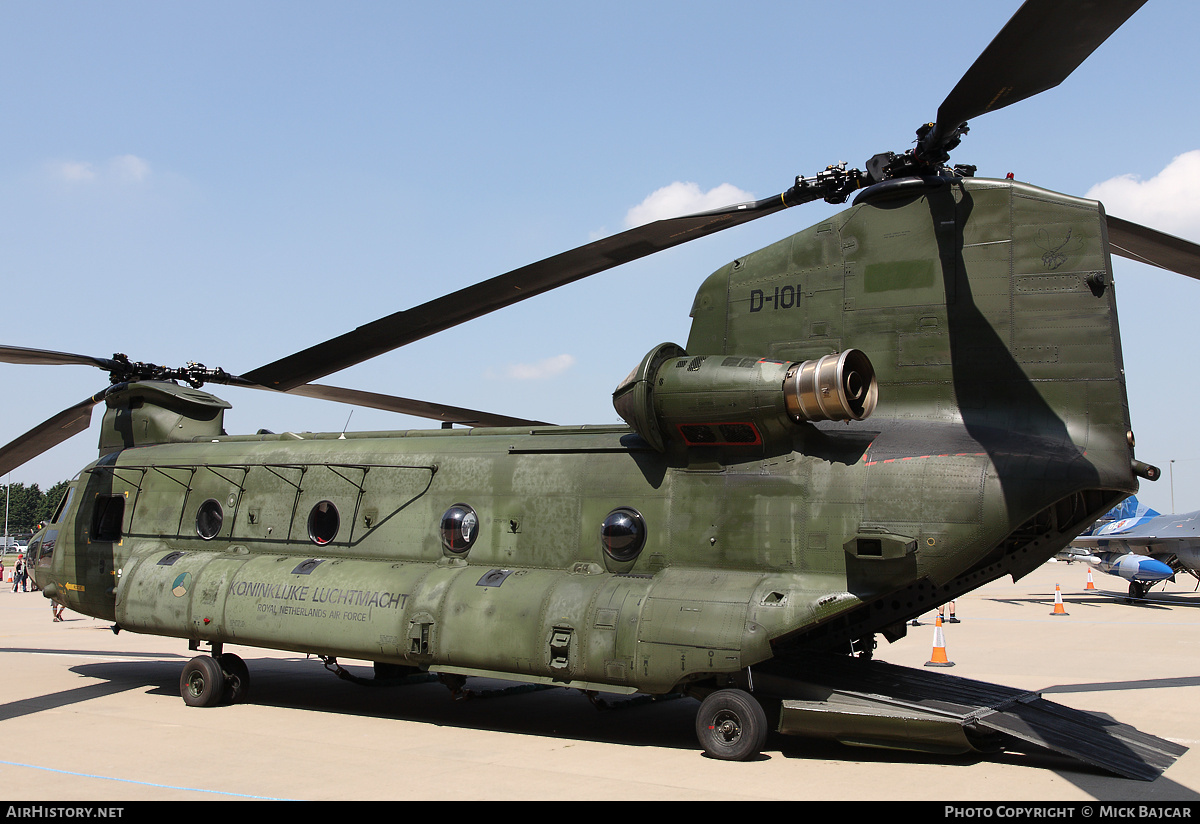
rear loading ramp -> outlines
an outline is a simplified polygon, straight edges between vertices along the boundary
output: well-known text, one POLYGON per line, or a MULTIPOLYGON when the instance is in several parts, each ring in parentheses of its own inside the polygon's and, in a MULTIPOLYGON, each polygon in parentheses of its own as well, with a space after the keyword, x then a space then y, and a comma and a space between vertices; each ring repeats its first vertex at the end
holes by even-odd
POLYGON ((1060 753, 1125 778, 1154 781, 1188 749, 1093 713, 1072 709, 1041 698, 1040 694, 931 671, 913 669, 871 660, 824 654, 803 654, 789 659, 789 672, 804 675, 765 679, 755 672, 753 678, 760 688, 782 697, 778 729, 780 733, 832 739, 849 745, 943 753, 960 753, 1008 748, 1023 750, 1025 744, 1060 753))

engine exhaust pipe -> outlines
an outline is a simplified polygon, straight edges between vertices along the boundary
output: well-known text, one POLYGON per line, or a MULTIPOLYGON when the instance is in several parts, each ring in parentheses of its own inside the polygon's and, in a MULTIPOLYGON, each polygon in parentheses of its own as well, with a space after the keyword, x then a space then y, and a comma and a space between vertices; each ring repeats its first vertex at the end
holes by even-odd
POLYGON ((864 353, 856 349, 849 349, 839 354, 826 355, 816 360, 793 364, 785 375, 784 388, 787 412, 797 421, 848 420, 863 420, 872 413, 878 400, 878 386, 872 364, 864 353))

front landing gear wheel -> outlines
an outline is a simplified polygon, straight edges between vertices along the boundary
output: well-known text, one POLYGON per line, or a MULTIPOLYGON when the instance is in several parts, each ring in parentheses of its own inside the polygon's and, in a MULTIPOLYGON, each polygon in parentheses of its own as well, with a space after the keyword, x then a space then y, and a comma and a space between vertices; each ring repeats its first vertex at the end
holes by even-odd
POLYGON ((217 705, 224 697, 226 680, 219 663, 212 656, 199 656, 186 663, 180 678, 180 692, 187 706, 208 707, 217 705))
POLYGON ((698 738, 706 753, 711 757, 723 760, 747 760, 759 754, 765 742, 768 731, 768 723, 764 709, 755 698, 742 690, 732 689, 723 689, 709 695, 702 703, 696 719, 696 730, 698 738))
POLYGON ((225 682, 224 699, 233 704, 245 702, 248 698, 250 683, 250 677, 248 667, 240 657, 231 653, 222 653, 217 659, 224 676, 225 682))

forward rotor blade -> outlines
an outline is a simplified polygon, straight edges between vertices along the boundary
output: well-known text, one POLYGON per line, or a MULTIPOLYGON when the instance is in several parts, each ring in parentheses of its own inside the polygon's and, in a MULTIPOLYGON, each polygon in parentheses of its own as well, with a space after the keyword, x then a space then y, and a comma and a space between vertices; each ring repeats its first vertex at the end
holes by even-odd
POLYGON ((794 189, 775 197, 693 215, 656 221, 522 267, 407 310, 396 313, 242 375, 247 379, 271 389, 289 390, 443 330, 583 278, 654 253, 762 217, 816 197, 797 196, 794 189))
POLYGON ((982 114, 1002 108, 1058 85, 1068 76, 1100 45, 1147 1, 1140 0, 1027 0, 992 41, 947 97, 938 110, 936 134, 945 138, 965 122, 982 114))
POLYGON ((487 412, 429 402, 318 384, 303 384, 285 391, 291 394, 363 406, 451 423, 469 424, 485 427, 523 426, 550 426, 548 423, 499 415, 487 412))
POLYGON ((105 392, 101 392, 59 413, 3 447, 0 447, 0 476, 5 474, 88 428, 94 406, 103 401, 105 392))
POLYGON ((1200 280, 1200 245, 1135 223, 1111 216, 1106 216, 1110 248, 1113 253, 1133 260, 1145 263, 1200 280))
POLYGON ((119 365, 111 359, 93 357, 91 356, 14 346, 0 345, 0 361, 17 364, 58 365, 86 365, 95 366, 110 372, 119 365))

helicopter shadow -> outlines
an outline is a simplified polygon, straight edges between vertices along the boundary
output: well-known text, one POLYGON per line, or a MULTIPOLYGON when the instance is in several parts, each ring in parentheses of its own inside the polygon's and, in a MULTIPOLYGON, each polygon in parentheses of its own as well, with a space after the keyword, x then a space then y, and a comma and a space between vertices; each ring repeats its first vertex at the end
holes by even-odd
MULTIPOLYGON (((1050 686, 1037 691, 1041 694, 1053 693, 1058 694, 1166 688, 1191 687, 1200 686, 1200 676, 1187 676, 1183 677, 1152 679, 1131 681, 1096 682, 1081 684, 1069 684, 1050 686)), ((1092 713, 1101 717, 1107 718, 1112 723, 1120 723, 1115 720, 1101 713, 1092 713)))
MULTIPOLYGON (((531 685, 480 678, 470 678, 460 698, 433 677, 399 685, 376 686, 346 681, 325 670, 319 659, 246 658, 252 681, 247 705, 498 732, 635 746, 652 746, 699 751, 693 727, 698 704, 694 700, 675 696, 654 700, 646 696, 601 695, 595 705, 580 691, 567 687, 531 685)), ((180 661, 96 662, 73 666, 70 671, 105 682, 71 691, 76 695, 64 696, 63 703, 130 690, 144 690, 149 695, 174 697, 186 712, 178 689, 183 655, 180 661)), ((371 668, 341 664, 342 668, 366 682, 372 680, 371 668)), ((200 712, 219 712, 226 707, 217 706, 200 712)))
POLYGON ((1103 603, 1117 602, 1137 607, 1151 607, 1159 609, 1181 608, 1190 609, 1200 608, 1200 597, 1195 593, 1185 593, 1151 592, 1139 600, 1131 598, 1125 592, 1097 590, 1096 595, 1098 602, 1103 603))
MULTIPOLYGON (((373 687, 350 683, 327 672, 317 659, 267 659, 246 659, 251 672, 250 706, 523 735, 626 746, 652 746, 704 755, 695 738, 694 725, 698 702, 687 698, 650 700, 644 696, 600 695, 603 710, 596 707, 578 690, 564 687, 541 687, 481 678, 467 679, 467 697, 458 699, 435 678, 397 686, 373 687)), ((757 761, 768 761, 776 754, 786 760, 914 764, 969 768, 984 763, 1022 763, 1034 768, 1083 771, 1110 778, 1108 774, 1049 752, 936 754, 869 749, 771 732, 757 761)), ((57 707, 127 691, 144 691, 147 695, 175 698, 184 712, 218 712, 229 707, 187 709, 179 697, 180 661, 159 660, 84 663, 70 669, 75 673, 101 682, 46 698, 31 700, 26 712, 57 707)), ((367 680, 372 676, 368 667, 342 667, 367 680)))
POLYGON ((113 677, 104 677, 102 681, 55 693, 0 703, 0 722, 49 710, 60 709, 95 699, 117 694, 145 686, 142 675, 132 675, 132 667, 141 672, 150 667, 178 669, 187 657, 158 653, 115 652, 105 650, 14 648, 0 648, 0 653, 44 654, 95 657, 105 659, 120 659, 70 668, 74 673, 85 667, 100 666, 113 677), (174 663, 161 659, 174 657, 174 663))
MULTIPOLYGON (((432 675, 398 686, 365 686, 335 677, 316 659, 246 659, 252 676, 248 706, 321 713, 336 717, 364 718, 617 745, 666 748, 705 757, 693 733, 698 702, 677 695, 654 700, 646 696, 601 695, 594 705, 578 689, 532 685, 482 678, 468 678, 465 698, 458 698, 432 675)), ((1001 751, 947 754, 868 749, 772 732, 757 760, 831 761, 969 768, 993 764, 1054 771, 1098 799, 1118 800, 1149 786, 1159 796, 1200 801, 1200 795, 1162 777, 1151 783, 1119 778, 1099 768, 1032 745, 1025 749, 1010 746, 1001 751)), ((129 691, 175 699, 183 712, 221 712, 226 706, 204 709, 186 708, 178 694, 182 657, 154 656, 141 660, 101 661, 75 665, 70 672, 98 681, 87 686, 0 706, 0 720, 129 691)), ((1149 681, 1055 686, 1042 692, 1061 692, 1199 686, 1200 677, 1149 681)), ((371 679, 370 667, 342 666, 360 679, 371 679)))
MULTIPOLYGON (((1127 593, 1114 591, 1094 590, 1085 594, 1071 593, 1063 595, 1063 602, 1068 611, 1072 607, 1095 608, 1114 605, 1143 609, 1169 611, 1173 608, 1200 609, 1200 600, 1167 594, 1149 595, 1140 599, 1131 598, 1127 593)), ((1043 605, 1050 607, 1054 602, 1054 593, 1035 593, 1026 597, 1006 598, 993 597, 985 599, 993 603, 1013 605, 1043 605)))

